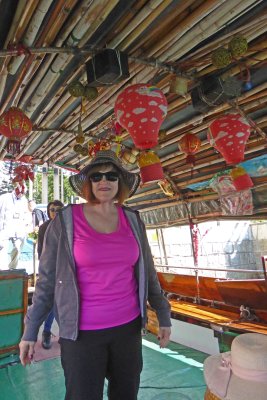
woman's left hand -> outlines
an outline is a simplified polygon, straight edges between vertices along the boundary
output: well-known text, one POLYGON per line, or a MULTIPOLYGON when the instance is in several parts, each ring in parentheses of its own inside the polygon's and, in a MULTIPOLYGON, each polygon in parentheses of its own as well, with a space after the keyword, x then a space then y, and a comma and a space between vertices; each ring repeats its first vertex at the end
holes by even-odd
POLYGON ((165 348, 169 342, 171 333, 171 328, 169 327, 159 327, 158 337, 159 343, 160 348, 165 348))

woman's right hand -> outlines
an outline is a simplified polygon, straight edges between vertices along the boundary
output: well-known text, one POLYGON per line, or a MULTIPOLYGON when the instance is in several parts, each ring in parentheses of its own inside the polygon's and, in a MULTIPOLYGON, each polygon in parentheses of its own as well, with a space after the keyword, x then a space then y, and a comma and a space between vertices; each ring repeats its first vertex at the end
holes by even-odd
POLYGON ((31 364, 33 360, 34 350, 34 349, 36 342, 34 341, 27 341, 21 340, 21 341, 19 345, 20 351, 20 356, 21 364, 24 366, 28 365, 26 364, 31 364))

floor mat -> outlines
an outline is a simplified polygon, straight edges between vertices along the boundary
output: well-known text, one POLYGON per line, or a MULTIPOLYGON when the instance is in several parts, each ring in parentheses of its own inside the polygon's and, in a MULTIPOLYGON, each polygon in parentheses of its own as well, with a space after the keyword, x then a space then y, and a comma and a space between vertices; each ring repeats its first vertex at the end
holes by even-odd
POLYGON ((57 357, 61 356, 60 355, 60 346, 58 342, 59 338, 57 337, 52 336, 51 343, 52 343, 52 347, 49 349, 48 350, 43 348, 41 342, 41 340, 38 340, 35 346, 35 348, 34 361, 37 362, 57 357))
MULTIPOLYGON (((204 382, 203 373, 203 362, 208 355, 175 343, 171 343, 167 349, 160 349, 154 336, 148 335, 143 341, 143 353, 144 365, 142 375, 138 400, 203 400, 206 387, 204 382)), ((24 369, 20 364, 14 365, 9 365, 4 368, 0 369, 0 386, 1 400, 63 400, 65 392, 63 371, 61 367, 60 358, 58 357, 52 359, 34 363, 24 369)), ((103 399, 107 398, 105 393, 103 399)))

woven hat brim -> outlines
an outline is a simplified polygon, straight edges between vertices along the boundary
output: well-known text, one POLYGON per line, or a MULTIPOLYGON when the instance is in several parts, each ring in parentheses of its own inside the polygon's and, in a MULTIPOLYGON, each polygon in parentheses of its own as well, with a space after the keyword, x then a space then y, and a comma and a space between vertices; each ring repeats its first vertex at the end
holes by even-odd
POLYGON ((93 168, 97 165, 101 164, 110 163, 114 165, 120 172, 122 176, 125 183, 129 189, 129 197, 131 197, 137 190, 141 180, 139 174, 133 173, 127 170, 112 156, 105 156, 101 157, 99 156, 88 165, 83 168, 78 174, 70 176, 69 181, 71 186, 74 191, 78 196, 83 198, 83 194, 82 192, 84 183, 87 181, 89 172, 93 168))

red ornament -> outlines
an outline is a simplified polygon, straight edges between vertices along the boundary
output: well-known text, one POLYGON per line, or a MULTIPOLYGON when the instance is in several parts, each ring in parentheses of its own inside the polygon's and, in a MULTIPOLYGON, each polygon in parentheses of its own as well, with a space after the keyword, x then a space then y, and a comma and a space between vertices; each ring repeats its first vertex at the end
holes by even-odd
POLYGON ((0 117, 0 133, 5 136, 9 139, 7 143, 7 150, 9 154, 15 155, 20 152, 20 144, 21 140, 25 137, 31 132, 32 128, 32 124, 30 119, 20 109, 15 107, 11 107, 8 111, 4 112, 0 117))
POLYGON ((30 164, 33 157, 29 155, 24 155, 19 158, 15 160, 17 160, 17 161, 29 164, 29 162, 30 164))
POLYGON ((230 172, 231 179, 232 177, 233 184, 236 190, 239 191, 248 189, 254 186, 254 185, 249 175, 243 167, 239 166, 235 168, 230 172))
POLYGON ((145 84, 138 84, 127 87, 117 98, 114 109, 117 120, 121 126, 125 128, 128 131, 132 138, 136 147, 142 149, 148 149, 157 145, 158 141, 158 133, 161 125, 167 114, 167 101, 165 96, 159 88, 145 84))
POLYGON ((142 182, 143 184, 146 183, 151 183, 157 181, 163 180, 164 178, 164 174, 162 166, 159 158, 154 152, 150 151, 148 152, 142 152, 139 157, 138 161, 138 165, 139 165, 142 182))
POLYGON ((210 143, 215 149, 221 153, 227 164, 237 164, 244 160, 244 153, 246 142, 250 134, 250 125, 246 119, 239 114, 227 114, 215 120, 210 124, 208 132, 208 139, 210 143))
POLYGON ((123 129, 123 127, 117 122, 115 122, 114 127, 114 128, 116 135, 120 135, 122 133, 123 129))
POLYGON ((178 146, 180 150, 181 151, 187 155, 186 159, 186 163, 189 163, 194 165, 195 161, 195 154, 199 149, 201 145, 201 142, 199 138, 195 135, 191 133, 186 133, 178 142, 178 146))
POLYGON ((16 175, 13 180, 13 182, 18 182, 25 181, 30 179, 32 182, 34 179, 34 173, 31 168, 31 167, 24 165, 19 165, 21 166, 17 166, 14 170, 14 172, 16 175))

